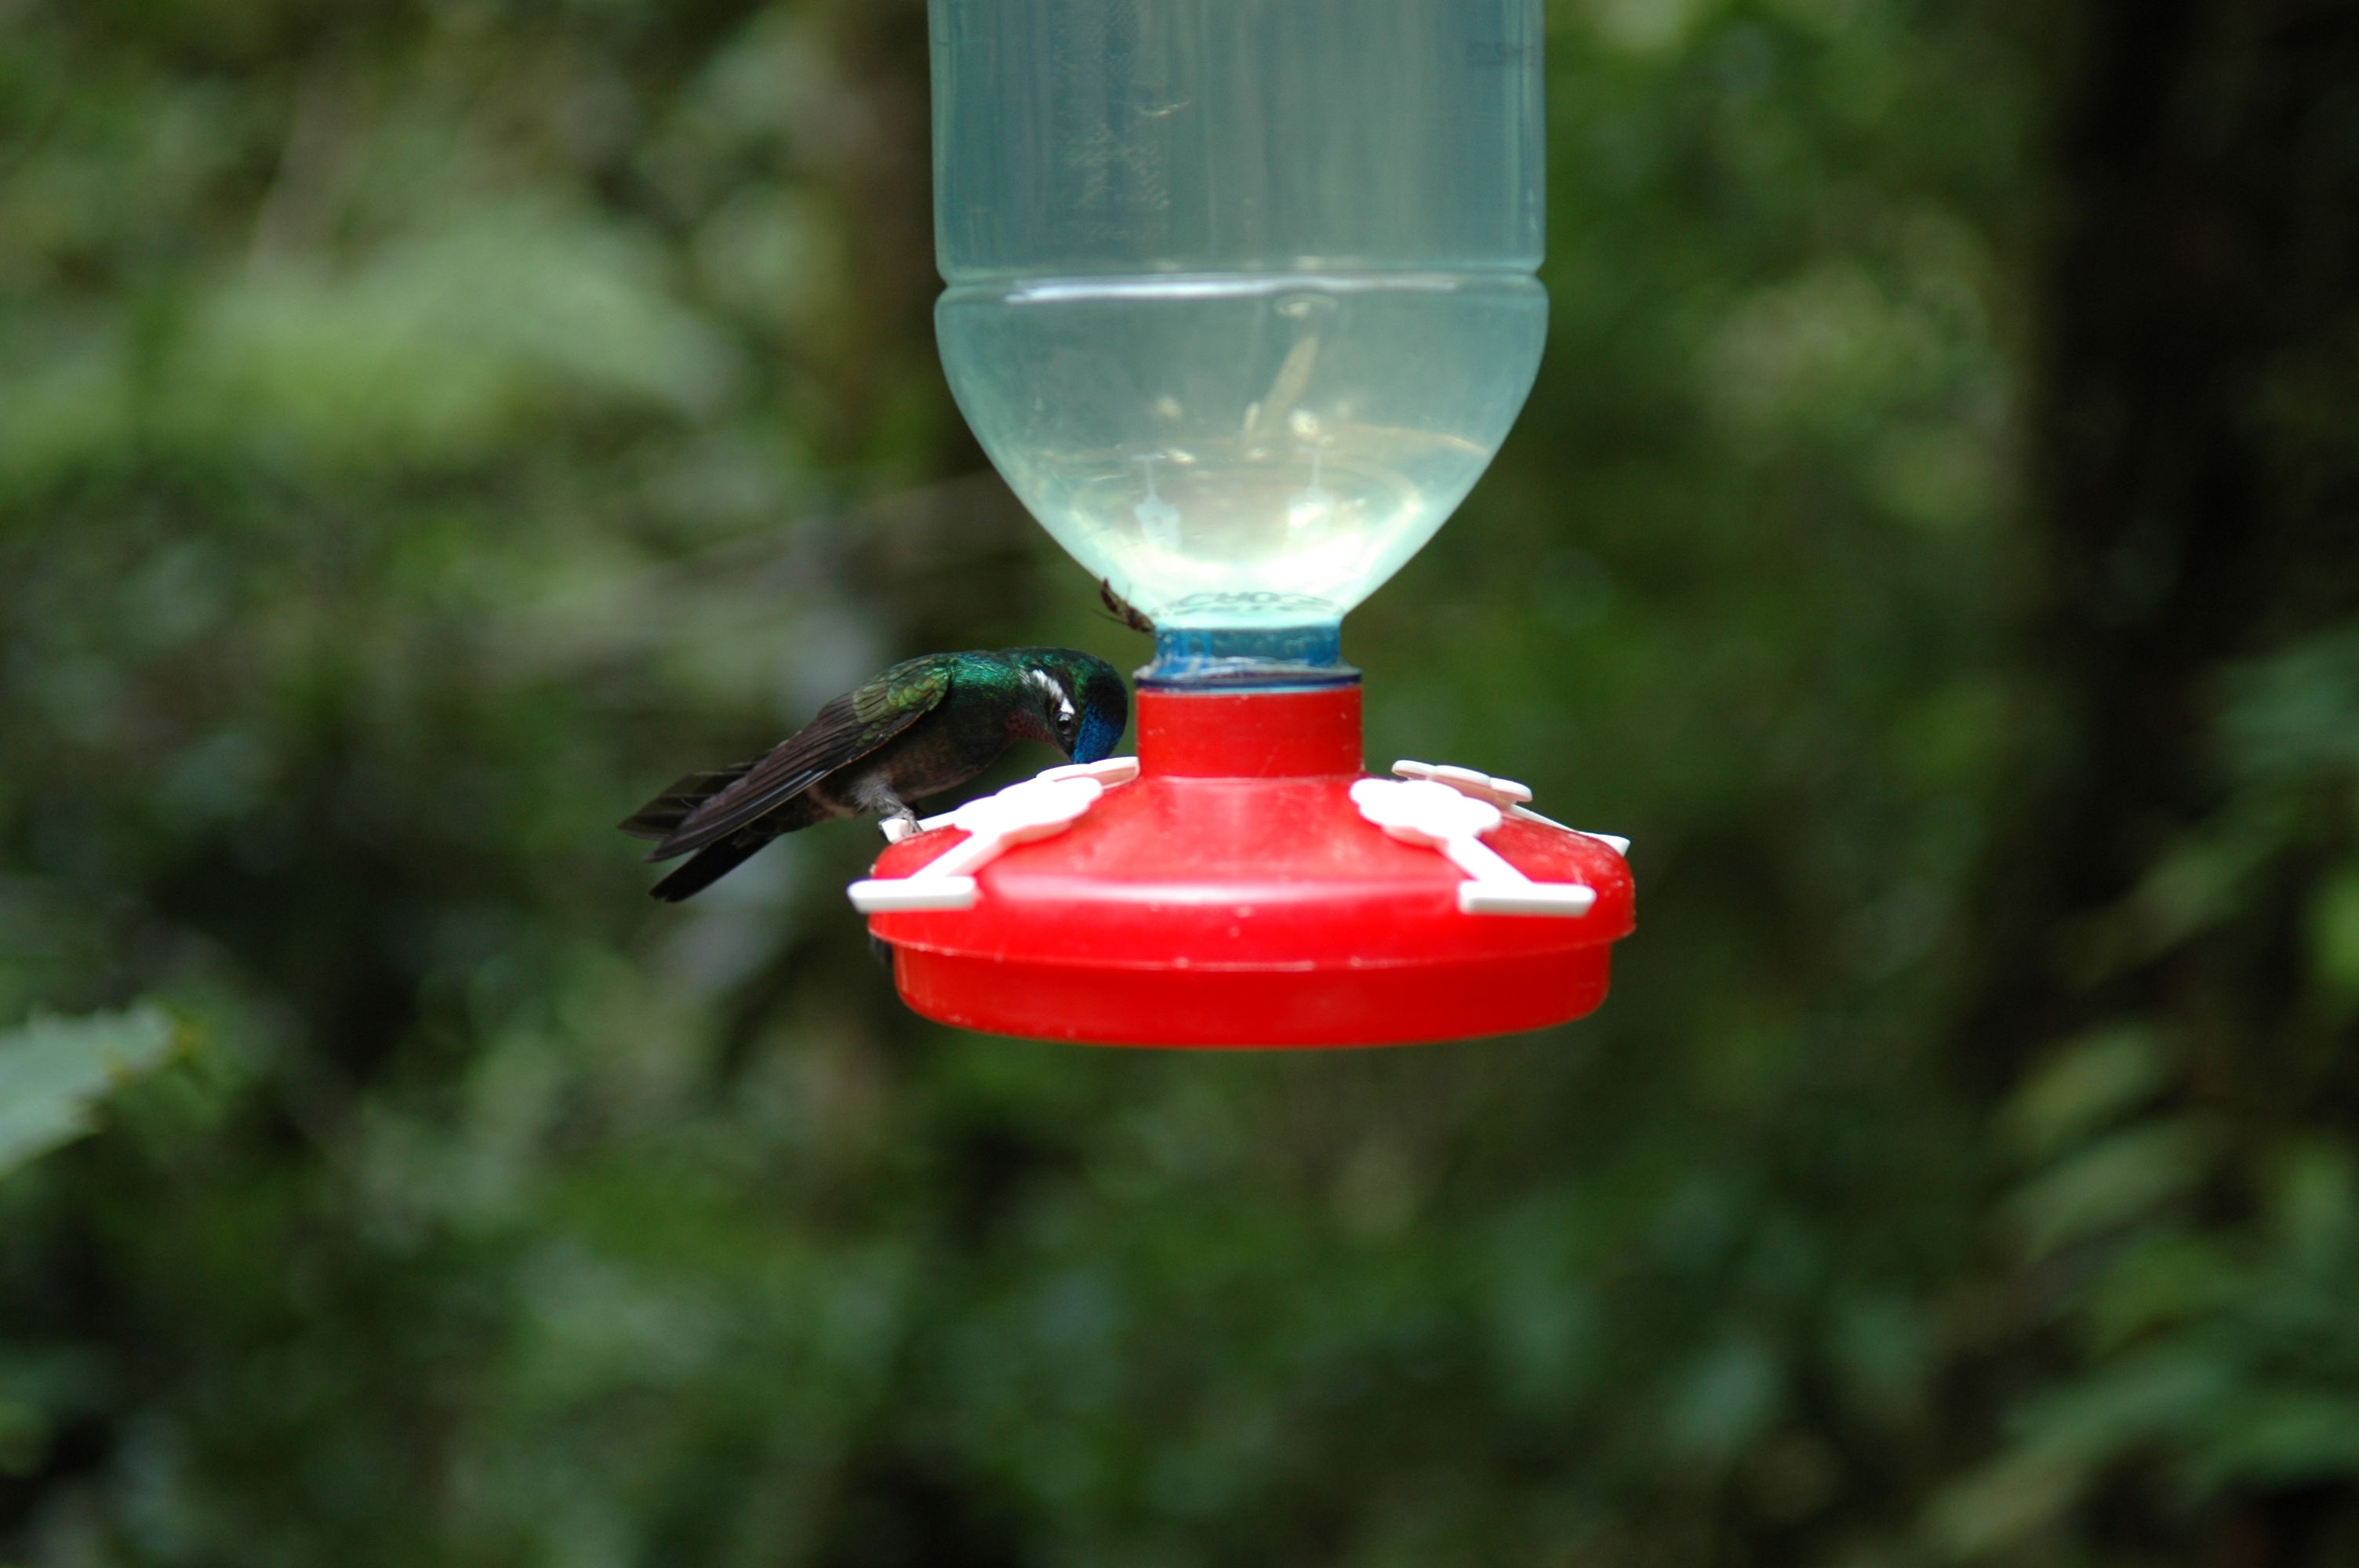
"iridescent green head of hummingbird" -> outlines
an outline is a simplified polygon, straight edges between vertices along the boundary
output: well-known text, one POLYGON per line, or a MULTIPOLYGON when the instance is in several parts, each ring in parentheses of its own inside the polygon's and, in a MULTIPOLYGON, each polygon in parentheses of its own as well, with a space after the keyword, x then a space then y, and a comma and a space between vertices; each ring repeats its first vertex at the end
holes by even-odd
POLYGON ((777 837, 832 817, 870 815, 915 822, 911 803, 972 780, 1018 740, 1047 741, 1073 762, 1092 762, 1111 754, 1128 723, 1128 688, 1113 666, 1088 654, 1060 646, 933 654, 904 662, 825 706, 810 724, 754 762, 682 778, 621 825, 624 832, 657 841, 650 860, 694 857, 651 889, 654 896, 675 903, 700 892, 777 837))
POLYGON ((1075 762, 1095 762, 1112 754, 1128 724, 1128 687, 1112 665, 1091 654, 1059 646, 1009 649, 1000 656, 1025 668, 1027 680, 1040 692, 1042 714, 1050 732, 1045 737, 1075 762))

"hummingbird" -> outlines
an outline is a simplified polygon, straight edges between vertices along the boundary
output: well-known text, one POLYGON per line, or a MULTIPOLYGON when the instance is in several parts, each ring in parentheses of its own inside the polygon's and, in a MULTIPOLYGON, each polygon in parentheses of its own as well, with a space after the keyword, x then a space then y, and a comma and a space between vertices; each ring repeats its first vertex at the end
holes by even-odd
POLYGON ((901 663, 822 707, 813 720, 762 757, 732 767, 686 775, 620 825, 622 832, 657 842, 647 860, 658 862, 694 855, 649 890, 655 898, 676 903, 695 895, 777 837, 821 821, 870 814, 916 824, 911 801, 955 787, 978 774, 1018 740, 1048 741, 1074 762, 1093 762, 1111 754, 1128 721, 1128 690, 1114 667, 1092 654, 1059 646, 930 654, 901 663))

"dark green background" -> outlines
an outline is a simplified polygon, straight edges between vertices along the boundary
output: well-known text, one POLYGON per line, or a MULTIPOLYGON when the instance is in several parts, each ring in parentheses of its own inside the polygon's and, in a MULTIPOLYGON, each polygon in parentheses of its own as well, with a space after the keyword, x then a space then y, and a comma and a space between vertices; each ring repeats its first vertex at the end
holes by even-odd
POLYGON ((903 0, 0 0, 0 1023, 157 999, 189 1026, 179 1064, 115 1097, 103 1131, 0 1183, 0 1543, 25 1564, 419 1565, 1456 1565, 2344 1564, 2359 1560, 2359 18, 2306 0, 1550 0, 1552 341, 1529 412, 1463 514, 1346 629, 1369 681, 1371 756, 1435 756, 1529 780, 1544 810, 1634 837, 1642 924, 1595 1018, 1532 1038, 1364 1054, 1131 1054, 960 1036, 902 1012, 840 893, 877 842, 850 825, 785 842, 691 907, 658 908, 615 820, 677 772, 755 752, 886 661, 935 648, 1066 640, 1135 665, 1146 653, 987 475, 933 363, 921 12, 903 0))

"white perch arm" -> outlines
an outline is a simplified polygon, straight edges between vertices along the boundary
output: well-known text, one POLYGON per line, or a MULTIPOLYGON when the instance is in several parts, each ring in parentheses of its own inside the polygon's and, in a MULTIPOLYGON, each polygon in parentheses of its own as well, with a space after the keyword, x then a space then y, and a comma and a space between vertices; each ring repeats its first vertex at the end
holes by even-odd
POLYGON ((1041 776, 969 802, 946 816, 946 825, 960 827, 971 836, 907 877, 863 879, 846 890, 854 907, 864 914, 920 911, 963 910, 973 906, 980 892, 973 873, 1011 847, 1061 833, 1093 806, 1106 787, 1094 776, 1070 773, 1061 777, 1041 776))
POLYGON ((1405 758, 1393 763, 1392 773, 1404 779, 1433 781, 1496 806, 1506 815, 1604 842, 1619 854, 1626 855, 1631 841, 1625 837, 1573 828, 1528 808, 1533 791, 1518 781, 1484 774, 1475 770, 1446 764, 1432 764, 1405 758))
MULTIPOLYGON (((1077 777, 1092 778, 1106 788, 1130 782, 1139 774, 1139 762, 1136 756, 1115 756, 1091 762, 1059 764, 1037 773, 1035 781, 1050 781, 1077 777)), ((932 831, 953 825, 956 811, 919 819, 913 825, 902 819, 889 818, 879 824, 887 841, 897 843, 915 834, 932 831)))
POLYGON ((1578 916, 1587 914, 1595 903, 1595 890, 1582 883, 1537 883, 1484 843, 1478 836, 1499 827, 1503 816, 1497 805, 1430 778, 1404 782, 1364 778, 1350 792, 1363 816, 1396 838, 1437 849, 1469 876, 1458 889, 1462 913, 1578 916))

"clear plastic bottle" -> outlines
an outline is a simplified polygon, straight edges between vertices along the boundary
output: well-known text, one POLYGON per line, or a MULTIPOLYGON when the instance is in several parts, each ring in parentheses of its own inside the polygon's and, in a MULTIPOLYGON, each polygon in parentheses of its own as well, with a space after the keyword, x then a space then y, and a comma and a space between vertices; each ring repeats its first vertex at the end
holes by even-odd
POLYGON ((1202 654, 1333 662, 1333 627, 1430 537, 1482 473, 1527 395, 1545 336, 1546 297, 1533 276, 1542 242, 1539 0, 932 0, 939 264, 949 287, 937 309, 942 357, 960 406, 1003 474, 1051 534, 1090 570, 1202 654))

